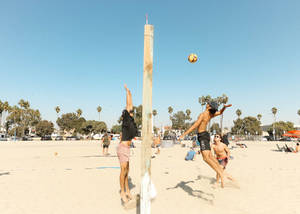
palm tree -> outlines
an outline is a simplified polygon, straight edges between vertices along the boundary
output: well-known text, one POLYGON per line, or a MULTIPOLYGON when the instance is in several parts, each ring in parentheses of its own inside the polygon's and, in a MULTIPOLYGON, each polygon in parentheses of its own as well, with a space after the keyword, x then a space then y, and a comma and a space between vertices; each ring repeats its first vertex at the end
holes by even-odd
POLYGON ((21 115, 20 117, 22 126, 22 135, 25 135, 25 128, 26 126, 24 118, 28 109, 30 108, 30 104, 29 102, 22 99, 21 99, 18 104, 19 104, 20 108, 21 107, 19 111, 21 115))
POLYGON ((202 110, 203 113, 203 108, 206 104, 206 101, 204 96, 202 96, 198 98, 198 102, 200 103, 202 110))
POLYGON ((205 105, 211 101, 212 99, 210 95, 208 95, 204 97, 204 105, 205 105))
POLYGON ((154 126, 155 120, 154 122, 155 117, 157 114, 157 110, 153 110, 152 115, 153 113, 153 128, 154 126))
POLYGON ((236 114, 240 120, 240 117, 242 113, 243 112, 239 109, 237 109, 236 112, 236 114))
POLYGON ((297 112, 297 113, 300 117, 300 108, 297 112))
POLYGON ((97 107, 97 111, 99 114, 99 122, 100 120, 100 113, 102 110, 101 106, 99 106, 97 107))
POLYGON ((1 132, 2 118, 2 114, 4 110, 4 104, 0 99, 0 130, 1 132))
POLYGON ((262 117, 262 115, 260 114, 258 114, 257 117, 258 120, 260 121, 262 117))
POLYGON ((29 109, 30 105, 28 101, 23 101, 25 100, 21 99, 18 104, 21 106, 19 107, 26 109, 26 110, 29 109))
POLYGON ((81 117, 82 113, 82 111, 83 110, 79 109, 76 111, 78 117, 81 117))
MULTIPOLYGON (((221 98, 220 96, 220 104, 221 104, 225 105, 228 101, 228 96, 225 94, 223 94, 221 98)), ((220 119, 221 133, 223 133, 223 114, 222 114, 220 119)))
POLYGON ((271 109, 273 116, 274 114, 274 118, 276 122, 276 117, 277 109, 278 108, 274 107, 271 109))
MULTIPOLYGON (((4 112, 8 113, 10 108, 10 107, 7 101, 3 103, 3 112, 6 113, 4 112)), ((3 115, 0 115, 0 127, 1 125, 1 121, 2 123, 1 116, 3 115)), ((4 124, 6 120, 6 116, 4 116, 5 120, 4 118, 4 124)))
POLYGON ((187 109, 186 112, 188 119, 190 117, 191 111, 190 109, 187 109))
MULTIPOLYGON (((171 114, 173 113, 173 109, 170 105, 168 108, 168 112, 170 115, 170 121, 171 119, 171 114)), ((171 125, 172 125, 172 124, 171 123, 171 125)))
POLYGON ((168 113, 171 114, 173 113, 173 109, 170 105, 168 108, 168 113))
POLYGON ((60 108, 61 107, 57 106, 56 105, 55 110, 57 114, 57 119, 59 116, 60 108))
POLYGON ((278 108, 274 107, 271 109, 273 116, 274 114, 274 119, 273 130, 274 134, 273 132, 275 139, 276 141, 276 135, 275 126, 274 128, 276 121, 276 117, 277 109, 278 108))
MULTIPOLYGON (((207 105, 211 100, 212 102, 212 99, 210 95, 208 95, 204 97, 203 100, 203 102, 204 100, 203 105, 207 105)), ((209 131, 211 126, 211 121, 210 119, 207 129, 207 131, 209 131)))

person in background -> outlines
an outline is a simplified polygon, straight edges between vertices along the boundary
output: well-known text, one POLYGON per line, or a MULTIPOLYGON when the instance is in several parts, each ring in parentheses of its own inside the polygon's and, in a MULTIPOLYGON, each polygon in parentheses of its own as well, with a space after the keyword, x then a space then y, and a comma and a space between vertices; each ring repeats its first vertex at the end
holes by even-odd
POLYGON ((111 136, 107 135, 109 134, 107 133, 106 132, 102 138, 103 153, 103 155, 108 155, 108 151, 111 139, 111 136))
POLYGON ((195 152, 193 147, 190 147, 190 149, 187 153, 185 159, 187 161, 196 159, 195 158, 195 156, 196 152, 195 152))

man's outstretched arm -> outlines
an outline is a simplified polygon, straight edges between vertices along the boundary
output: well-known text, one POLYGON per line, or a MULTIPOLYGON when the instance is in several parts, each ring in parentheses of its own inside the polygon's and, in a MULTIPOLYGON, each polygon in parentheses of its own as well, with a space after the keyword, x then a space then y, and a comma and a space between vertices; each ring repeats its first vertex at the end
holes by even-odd
POLYGON ((214 114, 214 117, 217 116, 221 115, 221 113, 222 115, 226 108, 233 106, 231 105, 233 104, 228 104, 230 105, 224 105, 222 109, 214 114))
POLYGON ((200 124, 203 119, 203 115, 201 114, 198 118, 196 122, 184 133, 180 136, 180 139, 183 139, 183 137, 191 132, 200 125, 200 124))
POLYGON ((133 111, 132 96, 130 90, 128 89, 126 84, 125 83, 124 87, 126 91, 126 109, 129 113, 132 109, 133 111))

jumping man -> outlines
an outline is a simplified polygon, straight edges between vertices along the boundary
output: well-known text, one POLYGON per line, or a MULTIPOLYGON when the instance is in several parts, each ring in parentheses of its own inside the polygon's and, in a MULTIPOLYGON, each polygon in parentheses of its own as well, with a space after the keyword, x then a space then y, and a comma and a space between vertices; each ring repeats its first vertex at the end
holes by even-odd
MULTIPOLYGON (((227 107, 231 107, 233 105, 224 105, 224 106, 219 112, 218 109, 218 105, 215 101, 211 101, 206 105, 206 109, 204 112, 200 114, 197 120, 185 133, 180 136, 180 139, 183 139, 185 135, 189 134, 191 132, 195 129, 197 128, 198 133, 197 134, 198 141, 200 142, 200 147, 202 156, 204 161, 220 176, 222 189, 224 186, 224 172, 222 168, 219 164, 217 160, 213 156, 211 152, 210 141, 210 134, 206 131, 207 127, 207 125, 211 119, 222 114, 227 107)), ((228 177, 230 176, 225 176, 228 177)))

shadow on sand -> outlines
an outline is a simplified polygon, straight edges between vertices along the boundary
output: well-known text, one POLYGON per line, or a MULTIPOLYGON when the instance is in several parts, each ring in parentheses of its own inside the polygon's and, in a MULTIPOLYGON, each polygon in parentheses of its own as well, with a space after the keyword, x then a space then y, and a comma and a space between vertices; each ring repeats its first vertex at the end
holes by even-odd
POLYGON ((276 152, 284 153, 282 152, 285 152, 277 149, 271 149, 271 151, 276 152))
POLYGON ((196 180, 206 179, 210 181, 210 184, 214 184, 216 182, 216 178, 206 176, 200 175, 199 174, 196 180))
POLYGON ((0 176, 6 175, 10 175, 10 172, 2 172, 4 173, 0 173, 0 176))
MULTIPOLYGON (((128 180, 128 184, 130 192, 133 188, 137 187, 136 186, 135 183, 134 185, 131 178, 129 175, 128 180)), ((119 190, 119 193, 121 193, 121 190, 119 190)))
MULTIPOLYGON (((192 183, 194 183, 194 181, 180 181, 175 187, 167 188, 167 190, 178 188, 180 188, 190 195, 191 196, 199 198, 205 201, 206 201, 212 205, 213 205, 213 203, 214 195, 210 193, 207 193, 203 191, 199 190, 195 190, 187 184, 192 183)), ((202 176, 199 177, 195 180, 199 180, 202 179, 202 176)))

